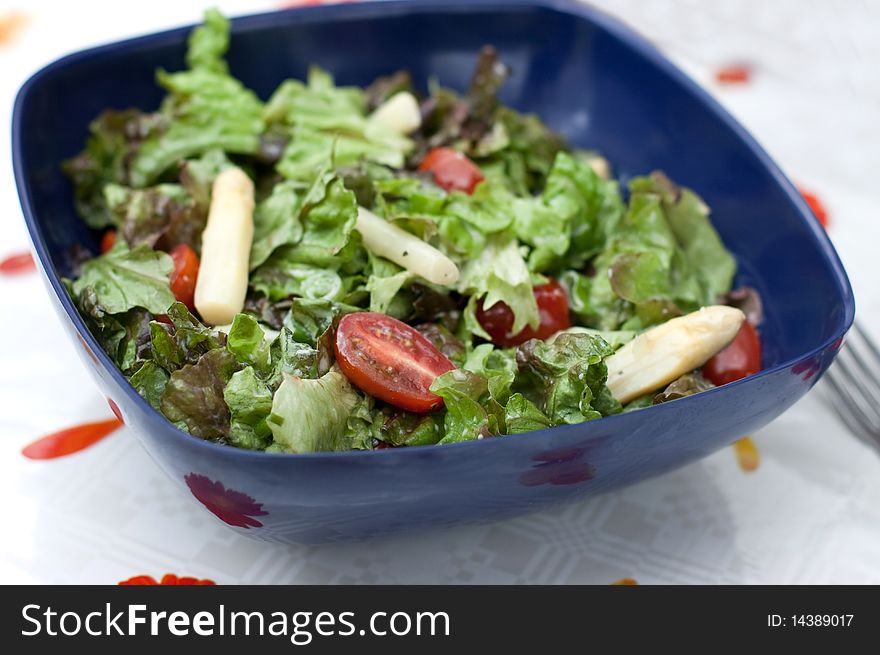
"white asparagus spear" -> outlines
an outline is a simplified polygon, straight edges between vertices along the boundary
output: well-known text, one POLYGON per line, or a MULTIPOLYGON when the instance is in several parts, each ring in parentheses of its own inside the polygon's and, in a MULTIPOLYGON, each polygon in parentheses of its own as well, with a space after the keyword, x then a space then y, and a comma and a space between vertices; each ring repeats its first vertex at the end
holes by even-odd
POLYGON ((393 262, 435 284, 450 286, 458 280, 460 274, 457 266, 444 254, 426 242, 377 216, 363 207, 359 207, 356 228, 362 236, 364 245, 368 250, 393 262))
POLYGON ((384 127, 402 135, 407 135, 419 128, 421 124, 421 114, 417 100, 410 92, 402 91, 397 93, 376 108, 369 118, 371 122, 384 127))
POLYGON ((222 325, 231 323, 235 315, 243 309, 248 284, 249 258, 253 235, 254 188, 252 181, 240 168, 230 167, 221 172, 213 183, 210 207, 206 227, 202 235, 202 254, 195 292, 194 303, 203 320, 209 325, 222 325))
POLYGON ((744 312, 732 307, 716 305, 700 309, 687 315, 672 319, 639 335, 605 360, 608 371, 607 385, 613 396, 622 403, 626 403, 644 394, 658 389, 702 365, 714 355, 731 343, 736 336, 745 318, 744 312))

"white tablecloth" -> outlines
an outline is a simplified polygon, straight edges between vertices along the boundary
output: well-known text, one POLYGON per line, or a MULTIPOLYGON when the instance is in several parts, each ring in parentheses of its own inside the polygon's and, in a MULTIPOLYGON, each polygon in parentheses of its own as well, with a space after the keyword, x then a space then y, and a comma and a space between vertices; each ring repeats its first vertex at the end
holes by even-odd
MULTIPOLYGON (((167 572, 229 583, 383 582, 608 583, 626 576, 647 583, 880 583, 880 458, 844 430, 822 399, 822 385, 754 438, 761 456, 757 471, 744 473, 730 448, 668 475, 612 494, 494 524, 439 530, 364 543, 315 547, 284 547, 265 544, 234 534, 172 484, 125 429, 76 455, 40 463, 24 459, 20 450, 37 437, 70 425, 112 416, 71 347, 37 276, 0 277, 0 494, 7 506, 0 548, 0 583, 114 583, 140 573, 159 577, 167 572)), ((797 182, 821 194, 831 217, 830 233, 852 278, 863 324, 880 324, 880 285, 876 285, 879 232, 875 196, 880 160, 875 121, 880 113, 880 87, 876 65, 880 58, 880 4, 744 0, 731 2, 604 0, 598 3, 644 32, 721 99, 797 182), (749 63, 754 73, 750 84, 718 84, 713 72, 730 63, 749 63)), ((64 53, 100 42, 199 20, 201 3, 157 1, 132 7, 125 3, 17 1, 0 3, 0 152, 9 153, 9 114, 15 91, 33 70, 64 53)), ((29 248, 13 184, 9 154, 0 157, 0 257, 29 248)), ((270 2, 216 2, 229 15, 274 8, 270 2)))

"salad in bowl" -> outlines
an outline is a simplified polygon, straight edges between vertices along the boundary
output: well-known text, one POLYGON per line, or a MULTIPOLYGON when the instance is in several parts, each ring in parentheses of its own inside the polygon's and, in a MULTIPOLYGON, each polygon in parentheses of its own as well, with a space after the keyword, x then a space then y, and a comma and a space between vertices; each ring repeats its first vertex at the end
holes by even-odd
POLYGON ((213 10, 189 37, 185 71, 156 73, 167 94, 158 112, 109 108, 93 121, 84 151, 64 164, 82 220, 102 235, 100 255, 82 251, 67 289, 89 328, 134 388, 175 426, 195 437, 250 450, 297 453, 422 446, 491 438, 588 421, 688 396, 761 370, 760 299, 752 288, 731 289, 737 265, 712 226, 709 209, 699 196, 658 172, 619 183, 600 154, 571 147, 539 119, 502 105, 497 94, 509 72, 490 46, 479 52, 471 84, 461 95, 432 80, 422 95, 407 72, 396 72, 363 88, 338 86, 329 73, 314 66, 305 81, 286 79, 265 102, 231 75, 224 58, 229 42, 229 24, 213 10))

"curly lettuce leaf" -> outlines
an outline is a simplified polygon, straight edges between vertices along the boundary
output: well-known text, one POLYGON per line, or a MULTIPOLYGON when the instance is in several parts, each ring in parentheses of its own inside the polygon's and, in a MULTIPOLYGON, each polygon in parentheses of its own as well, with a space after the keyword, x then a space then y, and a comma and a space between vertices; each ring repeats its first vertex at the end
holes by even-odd
POLYGON ((398 168, 403 167, 405 154, 413 147, 410 140, 369 121, 366 115, 366 103, 362 89, 351 87, 337 87, 331 75, 316 67, 311 67, 306 85, 296 80, 288 80, 281 84, 266 105, 264 116, 269 125, 279 125, 290 131, 290 140, 277 165, 278 171, 287 178, 297 180, 310 180, 316 170, 331 165, 337 168, 358 164, 362 159, 398 168))
POLYGON ((206 23, 190 35, 187 59, 190 69, 172 74, 159 69, 156 81, 168 91, 159 112, 164 126, 140 144, 130 164, 129 176, 132 186, 145 187, 177 162, 216 149, 238 154, 256 154, 261 146, 260 137, 264 130, 263 105, 256 95, 229 74, 222 58, 228 46, 229 22, 210 10, 206 15, 206 23))
POLYGON ((170 256, 143 246, 130 250, 121 238, 110 251, 86 262, 82 265, 79 278, 74 281, 71 288, 75 298, 81 297, 86 288, 93 289, 95 302, 108 314, 120 314, 139 306, 155 314, 163 314, 175 300, 169 285, 169 277, 173 269, 173 263, 170 256))
POLYGON ((312 380, 285 375, 283 381, 274 395, 271 413, 267 420, 274 439, 273 448, 285 452, 303 453, 351 450, 352 444, 347 428, 348 417, 359 401, 359 395, 352 387, 344 375, 334 368, 320 378, 312 380))
POLYGON ((281 182, 274 186, 270 195, 257 204, 254 213, 254 233, 249 262, 251 271, 263 264, 276 249, 283 245, 296 244, 302 238, 303 228, 299 218, 299 213, 302 203, 301 187, 291 182, 281 182))
POLYGON ((240 313, 235 316, 227 334, 226 349, 234 355, 239 362, 251 366, 264 373, 268 371, 270 364, 270 344, 263 329, 253 317, 247 314, 240 313))
POLYGON ((198 251, 208 212, 201 210, 186 190, 178 184, 162 184, 142 189, 135 189, 112 183, 104 186, 104 198, 114 222, 131 248, 143 245, 154 247, 161 243, 163 249, 169 250, 182 243, 189 245, 198 251))
POLYGON ((717 296, 729 290, 736 264, 723 246, 708 218, 708 209, 693 192, 673 186, 665 177, 655 175, 649 178, 636 178, 630 183, 631 197, 626 214, 613 231, 605 248, 593 262, 595 273, 590 280, 588 300, 582 305, 587 322, 603 329, 644 328, 715 302, 717 296))
POLYGON ((444 419, 444 436, 438 443, 445 444, 483 438, 494 435, 504 434, 503 419, 503 409, 499 404, 488 397, 487 379, 464 369, 456 369, 440 375, 431 385, 431 391, 443 398, 446 411, 444 419))
MULTIPOLYGON (((499 302, 504 302, 513 312, 514 320, 511 330, 515 335, 527 325, 536 329, 540 322, 540 318, 532 286, 530 273, 515 240, 498 235, 490 239, 478 257, 466 263, 461 272, 461 277, 458 283, 458 292, 472 296, 467 312, 474 316, 476 300, 482 299, 484 307, 488 309, 499 302)), ((483 336, 487 336, 473 318, 470 324, 472 331, 483 336)))
POLYGON ((188 363, 194 364, 208 351, 224 347, 227 335, 208 328, 195 318, 182 303, 176 302, 167 311, 167 316, 172 325, 156 321, 150 322, 151 355, 154 360, 167 371, 171 373, 188 363))
POLYGON ((491 344, 480 344, 473 348, 467 356, 463 368, 485 378, 490 396, 501 404, 507 403, 511 395, 511 388, 517 373, 516 353, 514 349, 497 349, 491 344))
POLYGON ((512 389, 529 400, 555 424, 574 424, 619 412, 621 407, 613 398, 605 385, 608 371, 603 360, 614 351, 601 337, 589 334, 570 334, 562 333, 551 344, 534 339, 517 347, 518 372, 512 389))
POLYGON ((150 345, 150 326, 151 314, 143 308, 134 308, 120 314, 110 314, 100 303, 94 288, 86 287, 78 294, 73 294, 71 281, 65 281, 78 308, 92 333, 120 369, 126 373, 140 360, 148 356, 150 345))
POLYGON ((695 299, 699 305, 711 304, 716 297, 729 291, 736 271, 735 260, 725 247, 709 219, 709 208, 698 195, 689 189, 677 186, 661 173, 655 172, 650 177, 637 178, 630 184, 632 193, 654 193, 660 196, 665 215, 683 256, 697 282, 699 296, 695 299))
POLYGON ((264 381, 258 377, 253 367, 249 366, 232 374, 223 392, 223 397, 230 413, 230 426, 228 440, 231 445, 248 449, 263 450, 272 443, 272 435, 267 420, 272 410, 273 394, 264 381))
POLYGON ((185 429, 194 436, 210 440, 227 440, 230 434, 230 411, 224 398, 224 391, 233 374, 243 367, 230 352, 220 347, 207 352, 194 364, 188 364, 172 373, 161 397, 161 408, 167 418, 185 429))
POLYGON ((294 187, 288 186, 272 195, 263 205, 262 215, 269 211, 265 205, 273 201, 272 211, 274 218, 260 217, 260 240, 255 242, 258 258, 271 252, 252 274, 250 282, 252 286, 271 300, 278 300, 294 295, 315 299, 339 300, 346 289, 337 270, 354 256, 357 242, 351 239, 357 216, 357 205, 354 193, 346 189, 342 179, 332 171, 321 171, 301 200, 294 197, 294 187))
POLYGON ((89 227, 98 229, 114 225, 116 220, 105 202, 104 189, 106 184, 114 183, 123 185, 128 183, 128 163, 136 151, 142 139, 158 128, 161 122, 136 109, 121 110, 106 110, 89 124, 89 134, 84 151, 63 163, 63 170, 73 184, 75 205, 78 213, 89 227))
POLYGON ((161 398, 163 394, 170 377, 166 370, 153 361, 147 360, 133 373, 129 379, 130 383, 147 402, 157 411, 161 411, 161 398))
POLYGON ((521 394, 517 393, 511 396, 505 407, 505 422, 508 434, 524 433, 551 427, 552 423, 550 419, 530 401, 521 394))
POLYGON ((228 74, 228 68, 224 58, 229 46, 229 21, 217 10, 212 8, 207 10, 204 15, 204 23, 193 30, 189 38, 186 59, 187 66, 191 69, 201 69, 220 74, 228 74))

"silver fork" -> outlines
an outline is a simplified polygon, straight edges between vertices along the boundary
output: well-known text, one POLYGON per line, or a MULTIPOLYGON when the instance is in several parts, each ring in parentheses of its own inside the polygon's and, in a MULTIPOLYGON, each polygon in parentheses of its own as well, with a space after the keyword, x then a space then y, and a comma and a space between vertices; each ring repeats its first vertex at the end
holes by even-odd
POLYGON ((845 342, 824 377, 837 402, 831 402, 832 407, 844 424, 856 435, 876 447, 880 447, 880 349, 856 321, 848 334, 845 342))

